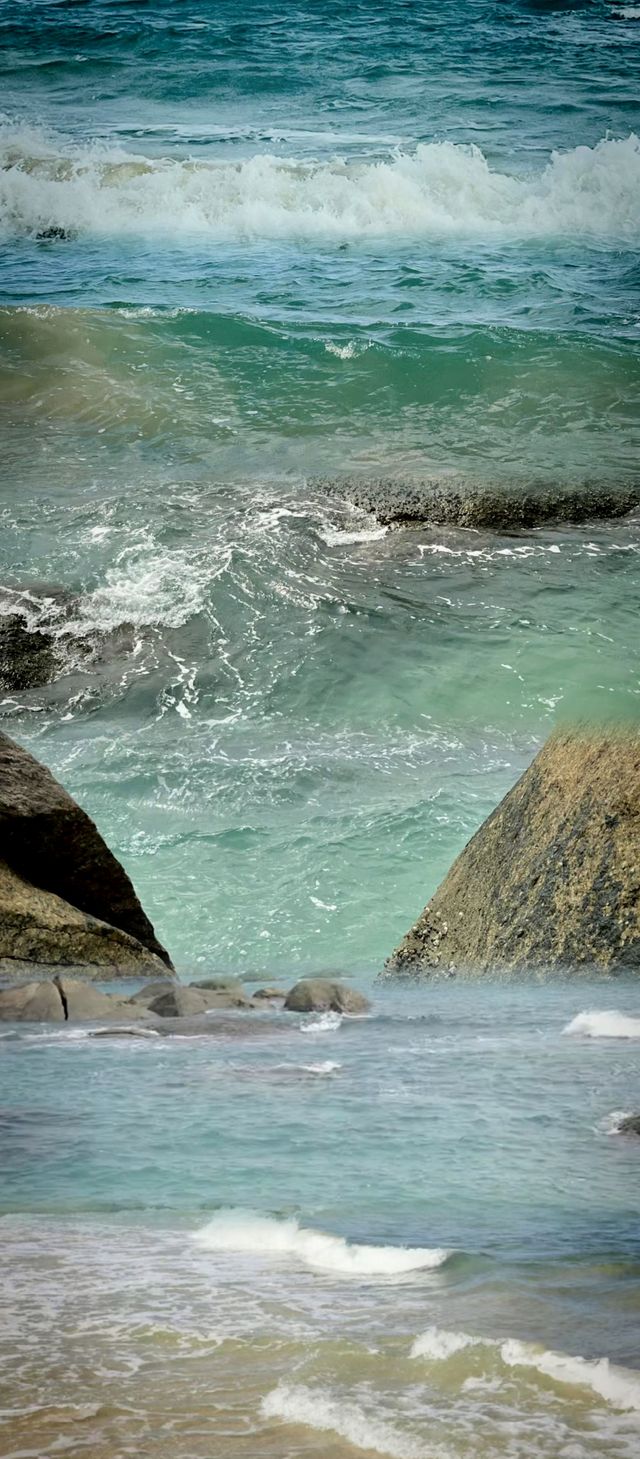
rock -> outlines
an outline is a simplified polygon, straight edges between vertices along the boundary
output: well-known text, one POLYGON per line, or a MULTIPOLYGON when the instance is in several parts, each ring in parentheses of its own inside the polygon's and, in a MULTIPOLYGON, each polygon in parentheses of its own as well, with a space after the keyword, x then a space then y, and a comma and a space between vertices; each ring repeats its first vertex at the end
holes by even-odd
POLYGON ((287 993, 284 1004, 285 1009, 298 1012, 327 1011, 356 1014, 366 1012, 370 1007, 368 1000, 355 989, 346 987, 339 982, 320 978, 306 978, 301 980, 287 993))
POLYGON ((151 1040, 159 1038, 161 1036, 158 1030, 141 1026, 118 1026, 114 1028, 106 1028, 89 1031, 89 1037, 94 1038, 132 1038, 140 1039, 142 1038, 151 1040))
POLYGON ((145 1016, 146 1011, 141 1005, 136 1012, 127 1001, 102 992, 86 982, 64 976, 57 976, 52 980, 61 998, 66 1019, 72 1022, 87 1022, 114 1018, 119 1019, 145 1016))
POLYGON ((241 991, 240 986, 240 980, 232 975, 220 975, 211 977, 191 983, 189 986, 204 990, 218 991, 231 989, 235 991, 241 991))
POLYGON ((321 481, 317 483, 333 494, 339 493, 364 510, 374 513, 382 525, 428 524, 505 532, 512 532, 546 525, 575 523, 622 517, 640 506, 640 487, 594 485, 587 483, 568 490, 542 484, 526 487, 507 485, 487 486, 454 478, 450 480, 365 479, 350 478, 342 481, 321 481))
POLYGON ((153 982, 141 988, 128 999, 129 1004, 139 1005, 147 1009, 156 998, 172 992, 175 986, 174 982, 167 979, 161 982, 153 982))
POLYGON ((53 893, 44 892, 25 881, 0 861, 0 967, 5 971, 16 973, 37 970, 44 973, 54 967, 62 967, 105 979, 126 974, 152 972, 162 965, 126 933, 82 912, 53 893))
POLYGON ((491 970, 532 968, 546 971, 588 966, 609 970, 640 969, 640 733, 622 729, 589 733, 584 729, 554 734, 521 778, 469 842, 415 924, 388 961, 384 974, 418 976, 455 969, 476 975, 491 970))
POLYGON ((0 990, 0 1021, 21 1021, 61 1023, 65 1021, 64 1009, 60 994, 52 980, 24 983, 22 985, 0 990))
POLYGON ((263 1001, 285 999, 285 990, 272 987, 259 988, 253 995, 254 999, 263 1001))
POLYGON ((621 1119, 616 1130, 616 1134, 640 1136, 640 1114, 632 1114, 621 1119))
POLYGON ((163 1018, 176 1018, 189 1017, 207 1012, 214 1009, 249 1008, 254 1005, 241 988, 237 992, 232 989, 206 990, 190 985, 173 987, 168 993, 164 993, 154 999, 149 1005, 149 1012, 163 1018))
POLYGON ((92 821, 38 761, 6 736, 0 733, 0 844, 3 853, 0 868, 0 959, 10 969, 67 965, 84 971, 86 975, 149 975, 173 971, 169 956, 158 941, 124 869, 109 850, 92 821))
POLYGON ((53 679, 56 669, 56 659, 52 637, 37 630, 31 631, 27 627, 24 619, 18 615, 0 616, 0 690, 20 691, 47 684, 53 679))

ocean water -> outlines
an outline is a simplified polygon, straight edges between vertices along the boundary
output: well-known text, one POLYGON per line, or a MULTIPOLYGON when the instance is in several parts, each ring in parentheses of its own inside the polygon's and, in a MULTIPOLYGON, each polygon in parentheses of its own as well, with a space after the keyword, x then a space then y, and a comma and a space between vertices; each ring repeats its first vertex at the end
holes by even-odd
POLYGON ((309 1020, 267 1013, 222 1021, 199 1039, 96 1041, 74 1031, 6 1030, 0 1041, 3 1276, 7 1301, 1 1415, 7 1454, 159 1455, 166 1459, 344 1459, 359 1454, 425 1459, 633 1459, 640 1444, 638 1149, 615 1132, 619 1113, 637 1108, 639 992, 632 982, 382 988, 373 978, 463 845, 559 720, 638 715, 639 517, 504 535, 426 525, 393 531, 353 503, 367 481, 493 484, 508 490, 639 487, 640 8, 594 0, 272 3, 1 0, 0 7, 0 612, 15 604, 57 636, 60 672, 47 688, 1 694, 2 726, 46 762, 85 806, 127 868, 183 978, 228 970, 264 983, 331 969, 372 993, 372 1018, 309 1020))

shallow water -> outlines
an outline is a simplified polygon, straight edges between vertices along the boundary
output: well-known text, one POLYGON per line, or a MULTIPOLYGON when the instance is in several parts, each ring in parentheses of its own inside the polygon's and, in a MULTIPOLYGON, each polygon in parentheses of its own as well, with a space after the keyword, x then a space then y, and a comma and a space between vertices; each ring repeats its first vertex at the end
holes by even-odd
POLYGON ((418 990, 377 987, 370 1018, 241 1014, 224 1036, 94 1041, 80 1030, 19 1029, 1 1039, 6 1310, 2 1344, 4 1453, 47 1452, 62 1441, 72 1452, 188 1455, 347 1456, 356 1451, 404 1456, 632 1456, 640 1433, 639 1312, 637 1142, 613 1133, 620 1115, 636 1097, 640 995, 635 982, 567 984, 443 984, 418 990), (589 1031, 567 1031, 581 1010, 590 1010, 589 1031))
MULTIPOLYGON (((560 718, 637 716, 639 519, 505 535, 430 527, 388 530, 350 500, 366 480, 486 483, 529 490, 638 485, 639 36, 636 8, 584 0, 361 4, 229 4, 6 3, 0 4, 0 403, 2 418, 0 581, 18 590, 30 621, 56 632, 60 674, 47 689, 1 694, 2 725, 50 765, 93 816, 126 867, 183 977, 228 969, 287 984, 301 972, 335 970, 373 987, 373 977, 464 844, 560 718)), ((632 983, 376 987, 371 1020, 303 1019, 268 1013, 213 1023, 207 1038, 93 1041, 80 1031, 6 1028, 0 1042, 3 1273, 9 1315, 2 1341, 4 1451, 13 1456, 160 1454, 170 1459, 346 1459, 357 1453, 415 1459, 629 1459, 639 1450, 637 1147, 614 1132, 620 1112, 637 1109, 638 992, 632 983)))

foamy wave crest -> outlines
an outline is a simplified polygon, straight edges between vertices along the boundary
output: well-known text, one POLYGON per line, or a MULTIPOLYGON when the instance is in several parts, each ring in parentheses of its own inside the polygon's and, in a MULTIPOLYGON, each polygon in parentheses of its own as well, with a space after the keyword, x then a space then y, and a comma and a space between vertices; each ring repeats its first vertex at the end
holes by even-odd
POLYGON ((448 1259, 449 1251, 438 1248, 411 1248, 388 1246, 370 1246, 353 1244, 338 1236, 303 1228, 295 1219, 281 1220, 247 1212, 222 1212, 195 1234, 194 1241, 205 1250, 281 1256, 301 1261, 311 1268, 340 1276, 355 1277, 366 1276, 393 1277, 424 1269, 438 1268, 448 1259))
POLYGON ((336 1031, 341 1027, 342 1019, 342 1015, 335 1011, 328 1011, 321 1014, 302 1021, 300 1025, 301 1032, 314 1035, 330 1033, 336 1031))
POLYGON ((409 1355, 411 1359, 425 1358, 435 1361, 444 1361, 467 1348, 483 1344, 481 1339, 461 1332, 447 1331, 434 1326, 427 1329, 417 1337, 413 1344, 409 1355))
POLYGON ((563 1383, 588 1388, 614 1407, 629 1411, 640 1411, 640 1372, 612 1365, 606 1357, 595 1361, 537 1348, 533 1345, 512 1340, 503 1343, 500 1351, 503 1362, 511 1367, 533 1367, 543 1374, 563 1383))
POLYGON ((640 1038, 640 1019, 623 1014, 616 1010, 601 1011, 596 1010, 580 1012, 565 1028, 562 1033, 569 1035, 578 1035, 591 1038, 628 1039, 640 1038))
POLYGON ((288 1423, 303 1425, 317 1431, 330 1432, 338 1435, 356 1448, 388 1456, 392 1459, 427 1459, 427 1452, 414 1438, 385 1421, 374 1417, 354 1403, 333 1397, 321 1389, 311 1389, 302 1385, 290 1386, 281 1384, 264 1398, 261 1411, 266 1418, 276 1418, 288 1423))
POLYGON ((150 540, 126 548, 117 558, 113 567, 107 570, 104 583, 83 600, 78 621, 73 627, 79 632, 108 631, 126 622, 138 627, 160 625, 178 628, 203 609, 208 583, 217 575, 220 565, 195 560, 193 555, 178 549, 163 549, 150 540))
POLYGON ((480 148, 448 142, 423 144, 410 153, 397 152, 388 159, 367 163, 338 158, 316 165, 260 154, 235 164, 194 160, 154 159, 92 146, 81 148, 13 127, 0 129, 0 225, 8 232, 36 234, 55 229, 64 233, 143 234, 205 233, 217 237, 360 239, 364 236, 446 235, 575 236, 636 241, 640 225, 640 140, 633 134, 622 140, 604 139, 594 147, 581 146, 562 154, 555 152, 545 170, 524 178, 492 170, 480 148))

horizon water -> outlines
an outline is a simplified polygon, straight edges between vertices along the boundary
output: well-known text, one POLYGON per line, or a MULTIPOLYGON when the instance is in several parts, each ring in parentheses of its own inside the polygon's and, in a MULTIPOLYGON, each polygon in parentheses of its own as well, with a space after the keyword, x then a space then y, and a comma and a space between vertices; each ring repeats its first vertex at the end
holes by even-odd
POLYGON ((302 974, 332 970, 370 993, 369 1018, 230 1015, 199 1037, 92 1041, 83 1030, 7 1027, 0 1036, 3 1287, 1 1450, 7 1455, 217 1459, 633 1459, 640 1445, 638 1148, 616 1132, 623 1113, 638 1109, 639 989, 632 979, 376 985, 375 975, 464 845, 559 721, 637 717, 639 517, 509 534, 420 526, 391 530, 353 504, 362 482, 481 484, 551 491, 639 485, 640 8, 591 0, 414 3, 210 4, 4 0, 0 7, 0 390, 3 460, 0 612, 18 592, 31 620, 57 633, 60 673, 47 688, 2 695, 2 727, 48 764, 91 815, 125 867, 183 979, 223 972, 287 986, 302 974))

